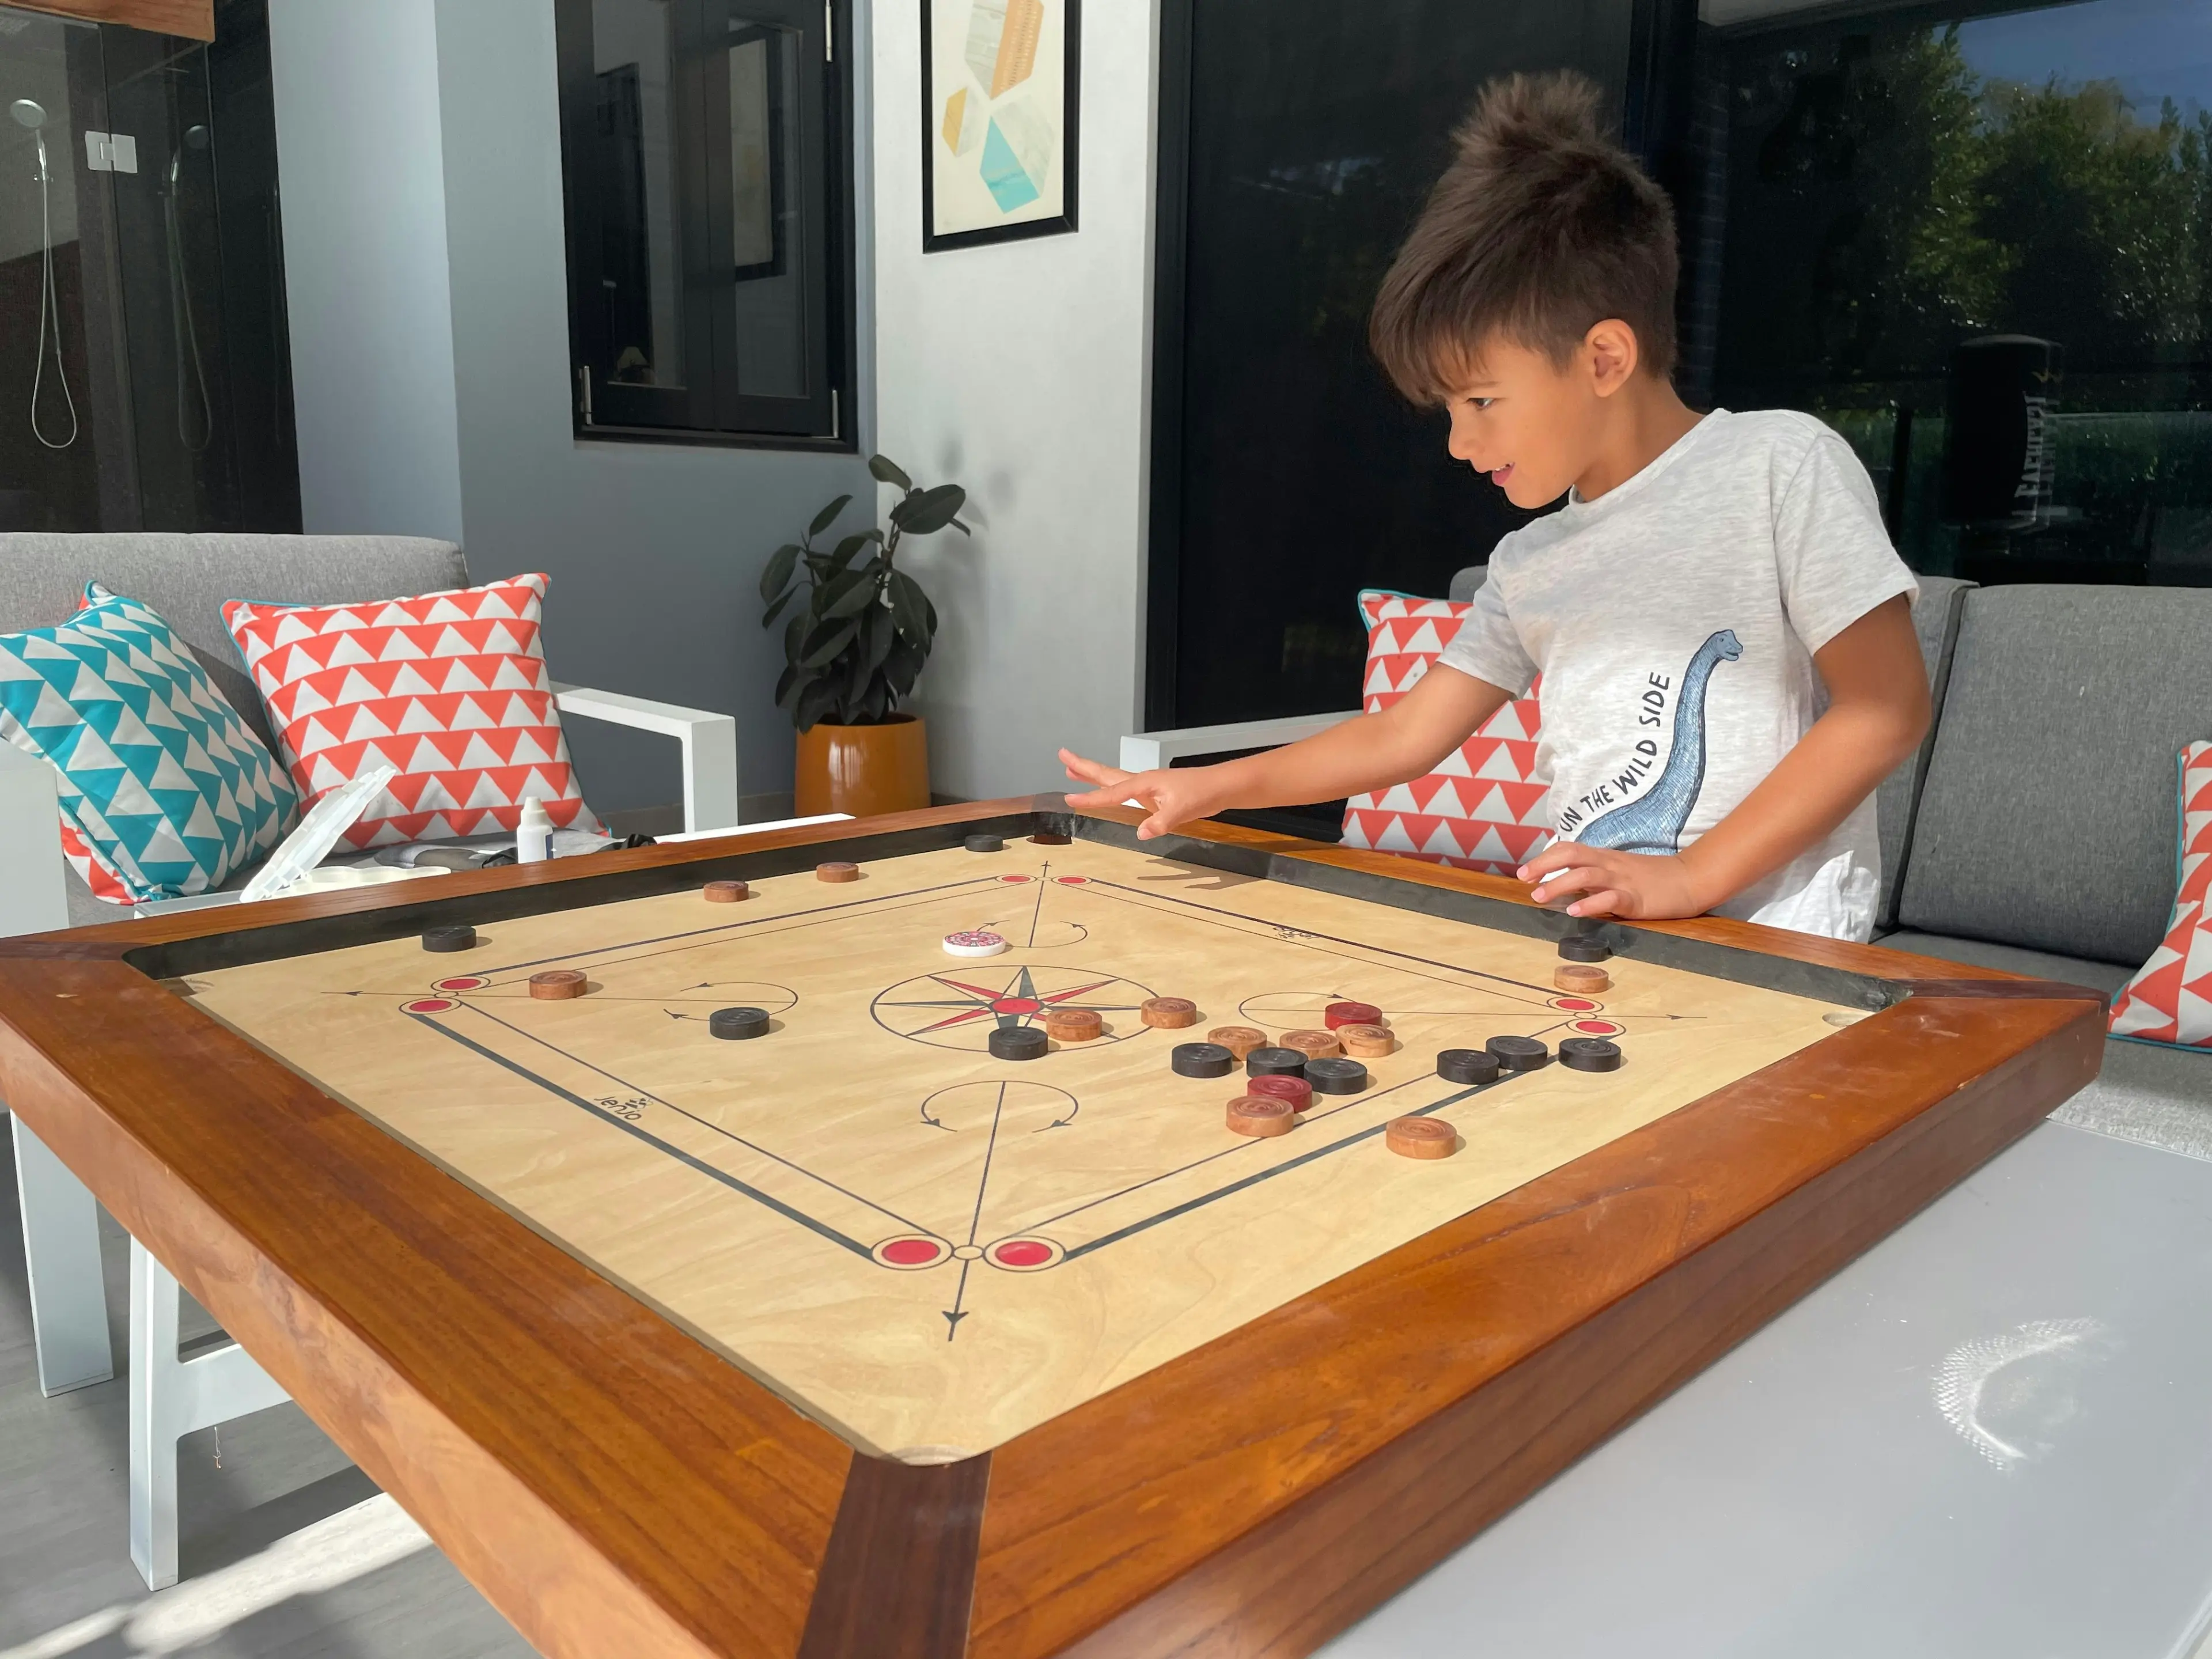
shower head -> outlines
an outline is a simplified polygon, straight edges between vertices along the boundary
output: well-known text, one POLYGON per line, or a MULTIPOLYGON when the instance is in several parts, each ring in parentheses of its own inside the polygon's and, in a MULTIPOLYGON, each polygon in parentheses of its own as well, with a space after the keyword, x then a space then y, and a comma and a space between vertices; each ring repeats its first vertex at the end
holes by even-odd
POLYGON ((17 99, 11 104, 9 112, 17 124, 27 129, 36 130, 43 127, 48 118, 46 111, 40 103, 29 99, 17 99))

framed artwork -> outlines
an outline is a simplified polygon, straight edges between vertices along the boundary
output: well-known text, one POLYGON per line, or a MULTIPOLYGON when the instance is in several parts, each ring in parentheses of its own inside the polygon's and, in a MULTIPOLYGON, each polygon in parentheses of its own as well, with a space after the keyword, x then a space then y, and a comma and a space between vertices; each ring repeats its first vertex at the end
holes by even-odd
POLYGON ((1077 226, 1079 0, 921 0, 923 149, 922 205, 924 252, 930 252, 1073 231, 1077 226))

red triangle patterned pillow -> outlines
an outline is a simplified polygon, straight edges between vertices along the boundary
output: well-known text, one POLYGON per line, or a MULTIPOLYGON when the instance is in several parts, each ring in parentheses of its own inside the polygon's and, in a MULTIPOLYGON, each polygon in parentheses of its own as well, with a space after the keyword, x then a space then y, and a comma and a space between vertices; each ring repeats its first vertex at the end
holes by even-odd
POLYGON ((525 797, 538 797, 556 826, 597 831, 602 827, 580 799, 542 653, 539 631, 547 577, 533 574, 478 587, 346 605, 308 606, 227 601, 223 616, 264 701, 284 761, 307 803, 386 763, 400 772, 344 838, 354 848, 514 831, 525 797))
MULTIPOLYGON (((1534 686, 1528 697, 1507 702, 1432 774, 1379 793, 1352 796, 1346 804, 1342 842, 1346 846, 1386 850, 1486 872, 1508 875, 1549 841, 1553 830, 1547 786, 1537 779, 1535 752, 1540 715, 1534 686)), ((1458 630, 1471 610, 1470 605, 1367 590, 1358 600, 1370 634, 1362 708, 1370 714, 1389 707, 1416 684, 1458 630)))
POLYGON ((2212 889, 2212 743, 2196 743, 2179 754, 2177 894, 2165 939, 2114 1001, 2108 1028, 2112 1036, 2153 1042, 2212 1048, 2212 921, 2206 915, 2208 889, 2212 889))

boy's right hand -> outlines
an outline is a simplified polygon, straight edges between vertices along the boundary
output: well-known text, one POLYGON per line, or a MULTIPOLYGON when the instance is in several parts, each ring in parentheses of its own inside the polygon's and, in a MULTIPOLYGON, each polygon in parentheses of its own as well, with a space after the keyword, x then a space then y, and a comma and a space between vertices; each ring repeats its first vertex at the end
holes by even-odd
POLYGON ((1136 831, 1140 841, 1166 835, 1183 824, 1208 816, 1224 805, 1212 768, 1163 769, 1132 774, 1061 750, 1058 753, 1070 779, 1097 786, 1087 793, 1066 796, 1067 805, 1079 811, 1135 804, 1149 813, 1136 831))

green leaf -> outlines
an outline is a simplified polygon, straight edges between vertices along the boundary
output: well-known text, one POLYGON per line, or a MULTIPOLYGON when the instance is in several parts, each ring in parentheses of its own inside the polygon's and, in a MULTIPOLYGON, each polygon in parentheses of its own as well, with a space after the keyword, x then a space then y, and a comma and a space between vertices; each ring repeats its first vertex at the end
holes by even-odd
POLYGON ((807 731, 834 710, 837 688, 832 680, 817 680, 807 685, 798 699, 794 712, 795 725, 801 732, 807 731))
POLYGON ((891 508, 890 517, 908 535, 926 535, 936 532, 951 523, 967 498, 965 489, 956 484, 944 484, 908 495, 891 508))
POLYGON ((895 696, 902 700, 909 694, 927 659, 927 649, 909 640, 902 638, 889 654, 882 672, 895 696))
POLYGON ((807 668, 818 668, 830 663, 852 641, 857 632, 857 623, 848 621, 825 624, 809 637, 799 665, 807 668))
POLYGON ((785 670, 785 675, 780 682, 782 689, 776 701, 778 706, 788 714, 794 713, 799 697, 806 687, 813 683, 813 677, 794 665, 785 670))
POLYGON ((772 624, 779 615, 797 594, 799 590, 794 588, 787 591, 775 601, 763 617, 762 624, 764 628, 772 624))
POLYGON ((879 483, 893 485, 902 490, 910 492, 914 487, 911 480, 904 471, 882 454, 870 457, 868 466, 871 476, 879 483))
POLYGON ((891 612, 878 605, 867 611, 862 621, 862 649, 860 658, 872 675, 885 660, 897 637, 895 620, 891 612))
POLYGON ((811 523, 808 532, 809 537, 821 534, 834 522, 853 498, 848 493, 839 497, 823 507, 811 523))
POLYGON ((829 562, 829 570, 833 573, 843 570, 860 550, 883 538, 880 532, 872 528, 866 532, 844 538, 837 546, 829 562))
POLYGON ((924 620, 920 601, 921 598, 918 586, 901 572, 894 572, 889 587, 892 600, 892 612, 897 633, 921 644, 925 639, 924 620))
POLYGON ((798 680, 799 671, 795 665, 787 667, 779 677, 774 698, 775 704, 780 708, 785 708, 788 698, 798 680))
POLYGON ((825 606, 823 614, 829 617, 842 617, 855 616, 877 601, 880 590, 872 573, 862 572, 851 578, 849 586, 825 606))
POLYGON ((791 617, 786 629, 784 641, 784 653, 787 662, 796 665, 799 657, 799 647, 804 637, 807 619, 805 612, 799 612, 791 617))
POLYGON ((789 584, 802 550, 796 544, 786 544, 776 550, 763 570, 760 583, 761 598, 765 602, 775 599, 789 584))

